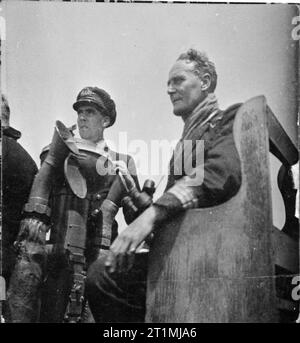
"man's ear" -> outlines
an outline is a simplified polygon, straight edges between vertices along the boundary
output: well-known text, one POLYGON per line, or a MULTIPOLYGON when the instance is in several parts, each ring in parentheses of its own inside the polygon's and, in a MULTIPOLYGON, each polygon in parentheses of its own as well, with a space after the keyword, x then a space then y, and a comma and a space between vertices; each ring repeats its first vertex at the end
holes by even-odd
POLYGON ((204 73, 206 74, 203 74, 201 78, 202 84, 201 89, 202 87, 202 91, 208 91, 211 85, 211 75, 208 73, 204 73))
POLYGON ((110 125, 110 118, 107 116, 106 115, 103 119, 103 120, 102 124, 103 122, 103 127, 106 128, 110 125))

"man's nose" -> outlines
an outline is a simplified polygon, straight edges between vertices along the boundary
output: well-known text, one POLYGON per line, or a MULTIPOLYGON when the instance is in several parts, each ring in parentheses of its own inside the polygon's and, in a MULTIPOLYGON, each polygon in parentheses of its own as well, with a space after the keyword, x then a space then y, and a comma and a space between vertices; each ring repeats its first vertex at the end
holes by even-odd
POLYGON ((169 95, 175 93, 176 90, 175 89, 170 83, 167 87, 167 92, 169 95))
POLYGON ((80 121, 85 121, 86 119, 85 115, 82 113, 81 112, 78 116, 80 121))

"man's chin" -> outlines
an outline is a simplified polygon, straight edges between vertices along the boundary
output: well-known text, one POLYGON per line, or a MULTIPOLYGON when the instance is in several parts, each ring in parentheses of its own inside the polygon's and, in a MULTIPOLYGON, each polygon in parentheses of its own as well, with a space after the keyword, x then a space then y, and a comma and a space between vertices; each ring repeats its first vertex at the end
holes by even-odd
POLYGON ((90 140, 90 137, 87 135, 79 133, 81 139, 88 140, 90 140))
POLYGON ((88 135, 89 137, 87 130, 85 128, 81 128, 80 130, 79 128, 79 134, 82 139, 88 139, 88 135))
POLYGON ((180 116, 181 117, 185 115, 184 111, 180 109, 173 109, 173 114, 176 116, 180 116))

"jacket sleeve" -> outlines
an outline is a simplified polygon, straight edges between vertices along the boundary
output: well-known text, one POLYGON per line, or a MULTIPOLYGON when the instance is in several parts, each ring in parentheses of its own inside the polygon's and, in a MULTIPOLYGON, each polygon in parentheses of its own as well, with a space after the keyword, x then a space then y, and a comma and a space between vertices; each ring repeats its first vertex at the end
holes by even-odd
POLYGON ((226 126, 220 130, 213 141, 205 141, 204 158, 204 162, 196 166, 192 175, 182 177, 156 201, 155 205, 164 208, 168 214, 168 217, 184 209, 197 208, 214 206, 227 201, 238 192, 241 182, 241 170, 239 157, 235 145, 232 132, 226 126))
MULTIPOLYGON (((140 191, 140 187, 138 179, 137 174, 136 166, 134 160, 131 156, 128 156, 128 161, 127 166, 128 170, 134 181, 137 189, 140 191)), ((126 222, 126 224, 130 224, 137 216, 137 213, 133 211, 131 207, 129 207, 126 203, 122 203, 123 214, 126 222)))

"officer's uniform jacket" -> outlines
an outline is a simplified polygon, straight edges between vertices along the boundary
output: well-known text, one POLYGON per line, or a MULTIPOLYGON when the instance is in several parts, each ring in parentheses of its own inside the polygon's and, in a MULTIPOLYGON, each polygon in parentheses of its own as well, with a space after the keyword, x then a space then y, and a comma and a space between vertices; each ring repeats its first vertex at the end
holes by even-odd
POLYGON ((11 127, 3 127, 2 132, 2 188, 3 192, 2 205, 2 246, 3 250, 2 254, 3 258, 2 264, 3 270, 3 274, 7 279, 7 283, 15 262, 15 254, 13 244, 17 236, 22 215, 23 206, 27 201, 34 177, 38 170, 35 162, 29 154, 17 141, 21 136, 21 132, 11 127))
POLYGON ((192 142, 192 153, 183 155, 183 158, 176 158, 176 153, 172 156, 169 167, 169 175, 165 193, 156 201, 155 205, 164 208, 169 216, 176 214, 182 210, 187 209, 206 207, 217 205, 226 201, 236 194, 241 184, 241 168, 238 153, 234 142, 233 131, 233 124, 235 116, 240 104, 236 104, 223 111, 220 110, 209 120, 210 113, 200 117, 193 127, 179 142, 174 152, 182 146, 184 141, 188 141, 192 142), (192 161, 192 169, 186 171, 182 161, 192 161), (200 182, 195 182, 194 178, 197 173, 200 182), (197 141, 202 141, 199 146, 199 150, 196 149, 197 141), (198 155, 202 153, 203 146, 203 159, 198 155))
MULTIPOLYGON (((64 164, 58 168, 52 180, 51 192, 49 202, 50 212, 50 239, 46 242, 49 249, 45 284, 43 288, 42 303, 40 314, 40 322, 62 322, 66 311, 66 300, 69 296, 73 278, 80 277, 79 286, 82 282, 82 274, 79 270, 87 271, 91 263, 98 258, 102 250, 107 250, 117 235, 118 224, 114 219, 109 237, 103 233, 101 205, 107 196, 117 174, 110 175, 101 173, 101 167, 108 159, 114 162, 125 163, 139 190, 140 190, 133 159, 129 156, 111 151, 103 140, 97 144, 81 139, 74 139, 81 156, 77 157, 71 154, 66 158, 64 164), (80 187, 86 188, 86 195, 81 194, 80 187)), ((82 321, 89 321, 89 310, 84 306, 82 321)), ((45 159, 49 146, 42 150, 41 161, 45 159)), ((124 216, 127 222, 127 210, 123 209, 124 216)), ((121 201, 115 205, 121 206, 121 201)), ((68 315, 71 313, 69 308, 68 315)))
MULTIPOLYGON (((79 239, 85 246, 87 261, 94 259, 93 252, 99 248, 104 249, 109 249, 111 242, 101 239, 101 214, 99 210, 103 201, 106 197, 115 178, 116 174, 111 175, 107 174, 101 175, 101 167, 103 162, 108 158, 113 161, 120 161, 126 165, 138 188, 140 190, 137 177, 135 164, 133 160, 130 156, 124 154, 112 152, 103 140, 96 144, 76 137, 75 141, 79 151, 83 156, 75 160, 80 174, 80 179, 77 174, 75 181, 74 180, 74 173, 70 166, 72 162, 70 158, 67 158, 64 164, 58 171, 53 180, 52 191, 50 198, 51 218, 51 233, 49 243, 54 244, 63 252, 65 248, 67 232, 71 225, 74 230, 78 230, 79 239), (79 197, 73 192, 72 182, 86 183, 87 194, 84 198, 79 197), (86 234, 87 240, 83 239, 86 234)), ((112 228, 112 242, 117 235, 117 224, 115 220, 112 228)), ((49 147, 45 147, 41 155, 41 160, 45 158, 48 148, 49 147)), ((123 209, 126 222, 127 220, 127 210, 123 209)), ((122 206, 119 202, 117 205, 122 206)), ((75 156, 71 156, 73 160, 75 156)))

